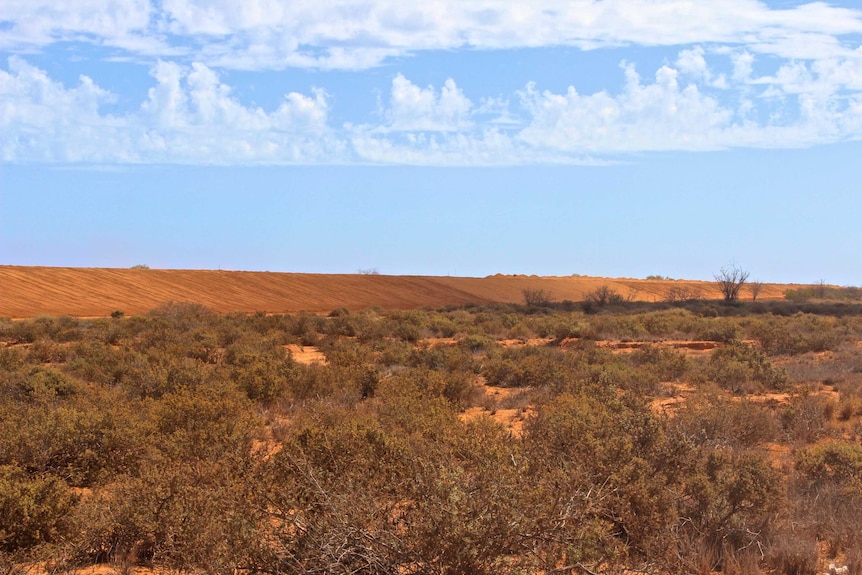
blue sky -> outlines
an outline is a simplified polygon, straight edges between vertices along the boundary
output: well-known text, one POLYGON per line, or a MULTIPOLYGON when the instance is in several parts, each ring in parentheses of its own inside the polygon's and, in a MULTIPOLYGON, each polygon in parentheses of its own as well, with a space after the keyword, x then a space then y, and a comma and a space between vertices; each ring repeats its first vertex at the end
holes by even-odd
POLYGON ((0 29, 0 264, 204 268, 345 273, 371 268, 391 274, 474 275, 501 273, 643 277, 652 274, 708 280, 721 267, 735 262, 763 281, 862 283, 862 11, 857 0, 828 2, 731 0, 431 0, 417 4, 394 0, 286 1, 272 0, 96 0, 62 3, 51 0, 4 0, 0 29))

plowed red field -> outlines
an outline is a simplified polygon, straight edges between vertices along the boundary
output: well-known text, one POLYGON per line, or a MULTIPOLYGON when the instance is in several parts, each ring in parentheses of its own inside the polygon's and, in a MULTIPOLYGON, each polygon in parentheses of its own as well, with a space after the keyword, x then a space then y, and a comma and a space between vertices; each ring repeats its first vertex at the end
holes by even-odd
MULTIPOLYGON (((325 312, 341 306, 358 309, 374 306, 393 309, 407 309, 428 306, 516 302, 523 303, 523 290, 543 290, 554 300, 582 300, 585 294, 604 285, 636 300, 654 301, 663 299, 671 288, 696 290, 703 298, 719 298, 720 294, 712 282, 682 281, 663 281, 582 277, 492 276, 481 278, 458 277, 314 274, 226 271, 82 268, 0 266, 0 316, 18 318, 40 315, 105 316, 118 309, 128 314, 141 313, 168 301, 201 303, 219 312, 241 311, 290 312, 304 311, 325 312)), ((788 285, 765 284, 759 297, 763 299, 780 298, 788 285)))

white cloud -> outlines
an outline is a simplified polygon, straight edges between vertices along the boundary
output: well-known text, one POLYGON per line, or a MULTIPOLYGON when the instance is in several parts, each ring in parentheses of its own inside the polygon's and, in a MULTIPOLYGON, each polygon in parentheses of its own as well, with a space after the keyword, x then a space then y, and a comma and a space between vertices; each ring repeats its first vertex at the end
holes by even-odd
POLYGON ((4 0, 0 21, 7 23, 0 35, 0 49, 25 49, 49 45, 61 41, 79 41, 111 46, 128 50, 132 53, 173 55, 177 51, 166 44, 160 34, 155 20, 159 15, 150 0, 76 0, 72 2, 57 2, 53 0, 4 0))
POLYGON ((522 153, 510 137, 491 128, 482 133, 429 133, 425 132, 383 136, 378 133, 359 129, 353 133, 352 144, 359 160, 366 162, 389 164, 465 166, 503 165, 547 161, 544 153, 522 153))
POLYGON ((733 66, 733 72, 732 76, 735 81, 740 82, 747 82, 753 73, 754 56, 745 50, 741 52, 736 52, 731 55, 733 66))
MULTIPOLYGON (((45 72, 30 65, 20 58, 12 57, 8 61, 9 71, 0 70, 0 148, 4 161, 27 160, 58 162, 77 162, 91 158, 95 161, 107 160, 102 147, 118 145, 113 117, 99 115, 99 107, 113 100, 113 95, 95 85, 90 78, 81 75, 78 85, 68 89, 49 78, 45 72)), ((114 157, 112 161, 124 161, 128 158, 114 157)))
POLYGON ((862 91, 862 46, 847 58, 819 60, 811 64, 812 73, 817 77, 818 82, 832 86, 836 90, 847 90, 862 91))
POLYGON ((707 76, 709 71, 704 55, 704 51, 702 47, 698 46, 694 48, 681 51, 678 56, 676 63, 676 67, 681 73, 690 75, 696 78, 703 78, 707 76))
POLYGON ((392 80, 390 96, 377 124, 330 126, 330 97, 321 90, 286 93, 280 103, 270 109, 244 103, 214 69, 198 62, 188 66, 160 60, 151 70, 152 86, 139 106, 124 114, 104 112, 115 97, 83 75, 74 86, 65 86, 19 57, 9 58, 7 70, 0 69, 0 151, 3 161, 68 163, 301 164, 366 163, 441 165, 496 165, 605 162, 626 153, 672 150, 690 151, 745 147, 798 147, 862 139, 862 92, 849 89, 859 81, 858 60, 789 64, 770 77, 758 77, 753 73, 749 55, 734 52, 729 55, 735 68, 733 92, 716 88, 710 60, 721 57, 694 50, 681 53, 674 63, 661 66, 651 78, 641 78, 633 64, 622 63, 623 89, 583 94, 573 87, 557 93, 531 83, 513 97, 479 98, 475 105, 450 78, 442 87, 420 87, 401 74, 392 80), (778 97, 769 99, 749 93, 765 87, 778 97))
POLYGON ((387 129, 395 131, 438 131, 442 132, 468 129, 471 125, 470 115, 473 106, 471 101, 465 96, 452 79, 447 79, 438 95, 432 85, 424 89, 417 86, 400 74, 392 80, 390 107, 383 112, 387 122, 387 129))
POLYGON ((273 164, 336 162, 345 160, 345 146, 327 125, 328 104, 325 92, 317 91, 310 96, 291 91, 274 111, 267 112, 260 108, 245 106, 232 96, 230 87, 222 83, 215 72, 200 63, 185 68, 173 63, 159 62, 151 72, 156 84, 139 110, 119 117, 100 113, 100 107, 114 97, 84 76, 77 87, 67 88, 18 57, 9 59, 9 72, 0 70, 0 147, 4 161, 115 163, 273 164))
MULTIPOLYGON (((395 134, 365 126, 353 132, 353 145, 359 158, 373 162, 457 165, 502 165, 540 163, 594 163, 632 152, 717 150, 738 147, 790 148, 862 139, 862 95, 849 97, 822 90, 791 90, 795 86, 807 87, 814 77, 804 64, 782 73, 783 98, 792 100, 780 114, 741 91, 737 100, 720 100, 708 91, 721 88, 702 53, 696 50, 680 54, 676 67, 662 66, 651 81, 645 83, 632 64, 622 64, 626 85, 618 95, 605 91, 584 95, 571 86, 563 94, 540 90, 532 83, 519 93, 522 123, 512 122, 508 131, 497 128, 492 120, 453 132, 429 134, 418 130, 395 134), (683 68, 690 80, 684 81, 683 68)), ((732 55, 738 71, 733 77, 751 81, 751 58, 744 53, 732 55)), ((492 108, 499 108, 502 102, 490 100, 492 108)), ((485 111, 485 102, 476 112, 485 111)))
POLYGON ((623 93, 613 96, 605 92, 582 96, 571 86, 565 94, 537 91, 533 85, 528 85, 522 96, 523 106, 531 112, 532 123, 518 134, 519 139, 535 147, 544 145, 559 150, 582 152, 617 153, 626 151, 711 149, 723 147, 724 143, 716 140, 715 133, 730 123, 733 113, 721 107, 716 100, 702 93, 695 84, 680 86, 676 69, 664 66, 655 74, 655 83, 644 85, 632 65, 626 65, 624 69, 627 81, 623 93))
POLYGON ((836 7, 819 1, 784 9, 773 9, 758 0, 537 0, 528 3, 505 0, 438 0, 414 3, 397 0, 320 0, 316 1, 258 0, 81 0, 73 2, 6 0, 1 18, 6 24, 0 32, 0 49, 33 49, 69 38, 122 48, 132 53, 168 56, 189 50, 191 59, 215 66, 253 69, 298 66, 359 69, 377 65, 387 58, 427 50, 446 50, 468 47, 487 49, 560 46, 590 48, 625 45, 666 46, 701 44, 746 45, 753 52, 788 58, 811 59, 843 57, 853 50, 840 37, 862 33, 862 11, 836 7))
POLYGON ((701 80, 707 85, 720 89, 724 89, 728 88, 727 80, 724 74, 715 75, 709 67, 705 58, 705 51, 701 46, 697 46, 691 49, 682 50, 679 54, 675 64, 676 68, 681 74, 690 76, 696 80, 701 80))

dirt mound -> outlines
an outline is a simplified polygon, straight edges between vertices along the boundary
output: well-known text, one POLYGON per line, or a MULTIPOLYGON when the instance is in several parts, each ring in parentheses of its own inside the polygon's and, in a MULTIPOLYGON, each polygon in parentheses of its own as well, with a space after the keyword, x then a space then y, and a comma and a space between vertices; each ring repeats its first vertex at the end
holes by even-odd
MULTIPOLYGON (((541 290, 553 300, 583 300, 585 295, 601 286, 607 286, 622 295, 636 300, 653 301, 664 299, 672 288, 686 287, 706 298, 719 298, 720 294, 712 282, 616 279, 582 277, 492 276, 484 278, 347 274, 315 274, 190 270, 173 270, 0 266, 0 317, 31 317, 41 314, 83 316, 105 316, 116 310, 129 314, 141 313, 169 301, 188 301, 200 303, 220 312, 242 311, 291 312, 305 311, 326 312, 341 306, 358 309, 376 306, 392 309, 407 309, 430 306, 517 302, 524 302, 524 290, 541 290)), ((766 285, 759 296, 763 299, 781 297, 786 286, 766 285)))

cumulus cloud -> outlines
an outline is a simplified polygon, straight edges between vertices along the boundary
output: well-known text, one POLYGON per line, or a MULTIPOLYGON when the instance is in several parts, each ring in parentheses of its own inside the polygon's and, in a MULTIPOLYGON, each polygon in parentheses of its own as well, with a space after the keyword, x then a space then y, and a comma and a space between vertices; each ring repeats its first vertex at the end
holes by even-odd
POLYGON ((715 140, 715 133, 731 122, 733 113, 721 107, 715 99, 703 94, 695 84, 680 85, 677 70, 667 66, 662 67, 655 73, 655 82, 643 84, 633 65, 625 64, 626 87, 622 93, 614 96, 604 92, 582 96, 571 86, 564 95, 537 91, 531 83, 522 93, 523 106, 531 112, 532 123, 518 134, 518 138, 534 146, 544 145, 560 150, 571 150, 610 153, 629 151, 687 149, 692 150, 722 148, 722 142, 715 140))
POLYGON ((752 74, 750 58, 743 54, 733 56, 738 73, 733 74, 752 86, 768 86, 753 100, 747 91, 741 89, 734 98, 719 99, 709 88, 725 87, 714 82, 715 75, 701 58, 700 50, 681 52, 677 60, 678 69, 665 65, 658 70, 652 82, 644 83, 633 65, 624 63, 625 88, 616 96, 603 92, 582 96, 571 86, 565 94, 540 92, 531 84, 521 93, 523 106, 531 112, 531 123, 516 136, 533 146, 545 145, 572 154, 587 151, 608 155, 623 152, 674 150, 701 150, 749 147, 791 148, 862 139, 861 93, 846 90, 856 80, 853 72, 855 61, 842 60, 840 64, 829 65, 797 62, 781 66, 774 76, 756 77, 752 74), (682 69, 702 82, 682 82, 682 69), (849 69, 838 81, 833 72, 839 69, 849 69), (770 97, 781 99, 779 106, 770 106, 770 97))
MULTIPOLYGON (((113 100, 113 95, 95 85, 88 76, 80 76, 78 86, 67 88, 50 78, 44 71, 30 65, 19 57, 11 57, 8 63, 9 71, 0 70, 0 148, 4 161, 26 160, 66 162, 76 162, 92 158, 95 162, 108 159, 104 152, 104 146, 116 146, 118 134, 115 129, 113 118, 99 114, 99 107, 113 100)), ((113 160, 126 161, 126 157, 114 157, 113 160)))
POLYGON ((386 129, 394 131, 437 131, 442 132, 464 130, 471 126, 470 118, 472 103, 457 86, 451 78, 446 80, 438 94, 432 85, 422 89, 399 73, 392 81, 390 104, 384 113, 387 123, 386 129))
POLYGON ((115 97, 82 75, 77 86, 68 88, 18 57, 11 57, 8 71, 0 70, 0 146, 4 161, 117 163, 289 164, 344 161, 344 145, 327 125, 328 103, 326 94, 319 90, 307 95, 295 92, 288 93, 276 109, 268 112, 258 107, 245 106, 232 96, 230 87, 222 83, 214 71, 200 63, 187 68, 171 62, 160 62, 150 71, 155 83, 139 110, 121 116, 102 113, 99 109, 115 97))
POLYGON ((173 163, 242 165, 356 163, 446 165, 504 165, 550 163, 602 163, 633 152, 711 150, 740 147, 798 147, 862 139, 862 91, 857 87, 862 75, 858 58, 788 63, 767 77, 756 74, 754 58, 742 50, 717 55, 698 48, 687 48, 650 75, 641 76, 634 63, 621 63, 622 89, 582 93, 572 86, 562 91, 547 90, 532 82, 510 96, 469 98, 451 78, 439 87, 421 87, 402 74, 395 76, 376 123, 331 125, 332 98, 322 90, 287 92, 279 103, 267 109, 244 102, 214 69, 204 64, 158 61, 150 71, 152 84, 142 102, 125 113, 105 112, 116 97, 84 75, 68 87, 18 56, 8 59, 8 70, 0 69, 0 153, 7 162, 173 163), (721 58, 733 71, 728 78, 732 89, 717 85, 713 63, 721 58))
POLYGON ((753 72, 754 56, 747 51, 732 53, 731 57, 733 65, 733 79, 738 82, 747 82, 750 78, 753 72))
POLYGON ((627 45, 666 46, 701 44, 747 45, 754 52, 787 58, 812 59, 842 57, 854 49, 840 38, 862 32, 862 12, 817 1, 779 10, 757 0, 601 0, 541 0, 514 4, 508 0, 405 2, 401 0, 323 0, 316 2, 288 2, 284 0, 89 0, 68 2, 8 0, 3 8, 0 49, 31 49, 70 39, 114 46, 136 53, 166 56, 188 51, 190 59, 214 66, 254 69, 299 66, 323 68, 359 69, 380 64, 383 60, 420 51, 463 48, 506 49, 530 47, 571 46, 587 49, 627 45))

